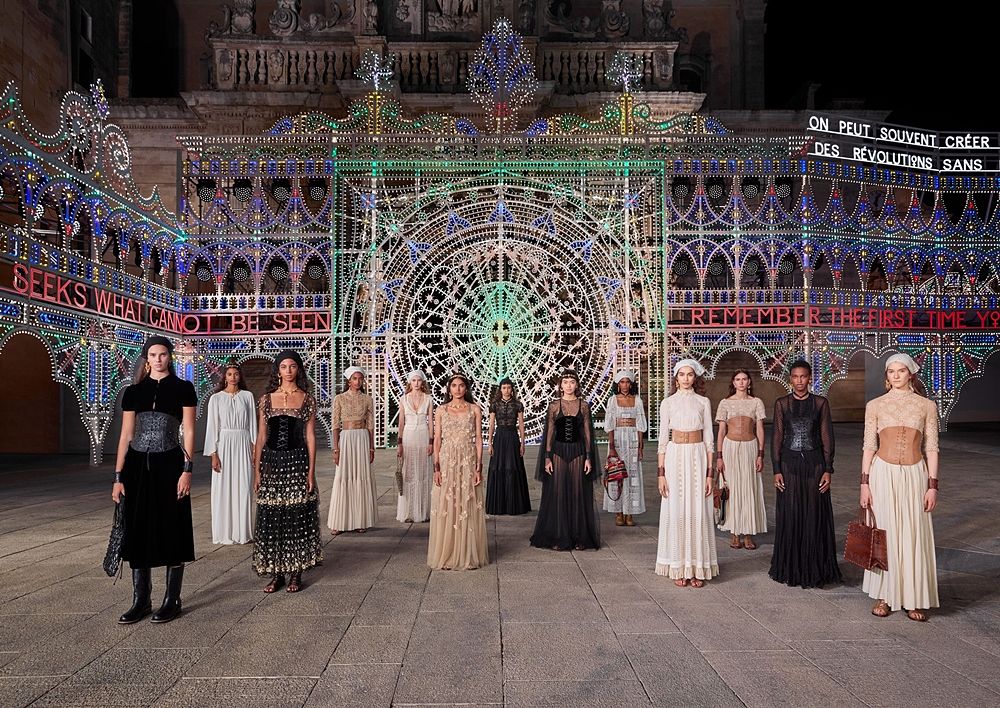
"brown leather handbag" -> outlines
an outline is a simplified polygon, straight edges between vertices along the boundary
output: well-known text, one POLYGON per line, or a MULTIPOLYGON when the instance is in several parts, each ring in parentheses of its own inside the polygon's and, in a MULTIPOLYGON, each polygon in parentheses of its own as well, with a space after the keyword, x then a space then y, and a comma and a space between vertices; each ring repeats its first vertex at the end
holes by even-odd
POLYGON ((866 570, 880 569, 884 571, 888 570, 886 531, 878 528, 873 509, 861 508, 857 519, 849 523, 844 556, 845 560, 866 570), (867 523, 870 517, 871 523, 867 523))

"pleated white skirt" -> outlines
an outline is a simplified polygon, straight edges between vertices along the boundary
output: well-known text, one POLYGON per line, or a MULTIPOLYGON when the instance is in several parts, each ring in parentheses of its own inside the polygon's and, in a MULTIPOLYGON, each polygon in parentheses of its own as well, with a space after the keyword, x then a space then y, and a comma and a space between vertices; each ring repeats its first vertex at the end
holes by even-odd
POLYGON ((764 503, 762 476, 755 471, 758 447, 756 439, 748 441, 734 441, 727 438, 723 442, 723 459, 725 467, 724 477, 730 493, 726 509, 726 518, 718 528, 736 535, 752 535, 767 532, 766 510, 764 503))
POLYGON ((370 462, 369 433, 366 429, 341 430, 339 439, 340 463, 336 468, 327 526, 333 531, 346 531, 373 527, 377 521, 376 486, 370 462))
POLYGON ((931 514, 923 511, 923 500, 927 487, 927 469, 924 461, 911 465, 893 465, 876 456, 871 466, 869 483, 872 497, 872 506, 878 528, 886 530, 889 571, 865 571, 862 589, 872 598, 885 600, 893 611, 935 608, 939 606, 935 546, 931 514))

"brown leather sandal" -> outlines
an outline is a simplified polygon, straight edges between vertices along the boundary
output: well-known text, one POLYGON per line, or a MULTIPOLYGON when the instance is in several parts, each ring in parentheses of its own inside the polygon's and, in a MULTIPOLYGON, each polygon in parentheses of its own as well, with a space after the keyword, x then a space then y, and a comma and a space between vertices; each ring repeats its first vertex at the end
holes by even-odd
POLYGON ((928 617, 926 610, 914 609, 912 610, 907 610, 906 613, 907 617, 911 620, 919 622, 923 622, 927 621, 928 617))
POLYGON ((695 578, 690 581, 692 588, 701 588, 706 584, 703 580, 695 578))
POLYGON ((757 546, 751 536, 746 536, 743 542, 743 547, 748 550, 756 550, 757 546))
POLYGON ((674 584, 678 587, 685 587, 687 584, 687 579, 682 578, 680 579, 676 579, 674 580, 674 584))
POLYGON ((291 575, 288 585, 285 592, 291 593, 295 593, 300 591, 302 587, 301 573, 299 572, 291 575))
POLYGON ((284 585, 284 574, 274 574, 270 582, 263 589, 264 592, 269 594, 275 592, 284 585))
POLYGON ((878 600, 872 609, 871 614, 878 617, 886 617, 890 615, 892 611, 887 602, 883 600, 878 600))

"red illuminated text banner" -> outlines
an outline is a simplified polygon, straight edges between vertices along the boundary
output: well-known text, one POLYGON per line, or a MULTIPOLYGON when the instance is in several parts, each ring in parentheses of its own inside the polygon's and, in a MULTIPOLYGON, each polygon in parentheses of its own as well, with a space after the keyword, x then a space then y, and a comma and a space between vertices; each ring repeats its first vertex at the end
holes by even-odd
POLYGON ((12 287, 15 292, 32 300, 41 301, 90 314, 122 320, 126 322, 180 335, 267 334, 303 334, 329 332, 331 325, 330 312, 292 311, 196 314, 179 312, 98 288, 90 284, 64 277, 50 271, 26 266, 18 263, 13 265, 12 287))
POLYGON ((686 321, 671 322, 670 328, 708 329, 767 328, 800 329, 810 327, 823 329, 876 330, 989 330, 1000 329, 1000 310, 950 310, 862 308, 793 305, 785 306, 692 307, 684 309, 686 321))

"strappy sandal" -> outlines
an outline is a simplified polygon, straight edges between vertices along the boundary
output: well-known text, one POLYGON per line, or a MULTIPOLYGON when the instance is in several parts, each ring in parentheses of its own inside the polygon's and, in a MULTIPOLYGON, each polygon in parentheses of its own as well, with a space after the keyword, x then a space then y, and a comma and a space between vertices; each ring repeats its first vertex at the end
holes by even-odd
POLYGON ((685 587, 687 584, 687 579, 682 578, 680 579, 675 579, 674 582, 675 586, 680 587, 685 587))
POLYGON ((927 621, 928 617, 926 611, 918 609, 914 609, 912 610, 907 610, 906 613, 907 617, 911 620, 919 622, 923 622, 927 621))
POLYGON ((274 574, 268 585, 263 588, 263 592, 270 594, 275 592, 284 585, 284 574, 274 574))
POLYGON ((890 607, 887 602, 883 600, 877 601, 872 609, 871 614, 877 617, 888 617, 892 612, 890 607))
POLYGON ((733 535, 730 545, 730 548, 737 549, 741 548, 741 544, 739 536, 733 535))
POLYGON ((756 550, 757 546, 751 537, 747 536, 743 542, 743 547, 748 550, 756 550))
POLYGON ((291 577, 285 592, 291 593, 299 592, 302 588, 301 573, 294 573, 291 577))
POLYGON ((692 588, 701 588, 705 585, 704 581, 696 578, 690 580, 692 588))
POLYGON ((360 529, 355 529, 356 532, 360 534, 362 534, 366 533, 367 529, 363 528, 358 528, 360 529))

